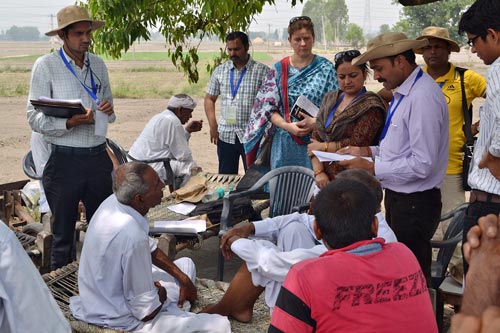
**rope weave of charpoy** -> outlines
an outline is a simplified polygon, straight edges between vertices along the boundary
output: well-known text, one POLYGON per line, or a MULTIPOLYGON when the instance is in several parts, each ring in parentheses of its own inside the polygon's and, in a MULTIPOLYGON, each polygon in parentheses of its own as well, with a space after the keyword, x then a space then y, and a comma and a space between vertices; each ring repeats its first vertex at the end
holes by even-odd
MULTIPOLYGON (((73 317, 69 308, 69 297, 78 295, 78 262, 74 262, 42 276, 63 313, 70 323, 73 332, 84 333, 108 333, 125 332, 96 326, 78 320, 73 317)), ((209 304, 214 303, 220 300, 230 284, 224 282, 197 278, 195 283, 198 293, 198 297, 192 308, 192 312, 197 312, 209 304)), ((263 293, 256 302, 254 308, 252 321, 248 323, 241 323, 230 318, 233 333, 249 333, 265 331, 269 325, 269 308, 266 306, 263 293)))

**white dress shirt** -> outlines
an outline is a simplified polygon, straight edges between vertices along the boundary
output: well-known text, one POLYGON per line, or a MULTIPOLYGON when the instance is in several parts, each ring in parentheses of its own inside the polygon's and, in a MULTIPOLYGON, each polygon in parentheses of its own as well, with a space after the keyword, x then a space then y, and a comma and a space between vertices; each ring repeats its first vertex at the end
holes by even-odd
POLYGON ((500 182, 491 173, 488 168, 479 169, 478 165, 488 150, 494 157, 500 157, 500 57, 495 62, 488 67, 487 74, 487 81, 486 98, 484 106, 480 108, 480 130, 477 141, 475 145, 468 178, 468 182, 471 188, 498 195, 500 195, 500 182))

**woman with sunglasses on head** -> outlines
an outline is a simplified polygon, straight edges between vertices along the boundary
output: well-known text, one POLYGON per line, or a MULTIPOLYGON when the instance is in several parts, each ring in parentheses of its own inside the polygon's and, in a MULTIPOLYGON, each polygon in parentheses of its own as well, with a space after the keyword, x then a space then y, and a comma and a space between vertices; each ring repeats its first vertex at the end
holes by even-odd
POLYGON ((299 96, 303 95, 319 108, 324 95, 332 89, 338 89, 338 85, 334 65, 328 60, 312 53, 312 49, 315 37, 313 24, 310 18, 305 16, 291 18, 288 29, 289 41, 293 51, 292 55, 275 64, 268 74, 256 98, 244 139, 244 144, 247 157, 247 166, 253 165, 267 137, 273 134, 269 165, 262 165, 261 171, 269 171, 268 166, 272 169, 289 165, 298 165, 311 168, 311 162, 307 155, 307 145, 310 141, 310 133, 314 129, 315 118, 309 117, 299 120, 290 115, 290 111, 299 96))
POLYGON ((368 68, 366 64, 355 65, 351 64, 352 59, 360 55, 359 50, 349 50, 335 54, 334 58, 340 90, 331 91, 325 95, 316 120, 316 128, 313 133, 311 142, 308 146, 308 151, 313 167, 317 186, 321 188, 334 179, 336 174, 345 169, 336 163, 320 162, 312 152, 314 150, 329 152, 335 152, 343 146, 368 146, 377 144, 385 121, 387 106, 386 102, 376 93, 367 91, 364 86, 368 73, 368 68))

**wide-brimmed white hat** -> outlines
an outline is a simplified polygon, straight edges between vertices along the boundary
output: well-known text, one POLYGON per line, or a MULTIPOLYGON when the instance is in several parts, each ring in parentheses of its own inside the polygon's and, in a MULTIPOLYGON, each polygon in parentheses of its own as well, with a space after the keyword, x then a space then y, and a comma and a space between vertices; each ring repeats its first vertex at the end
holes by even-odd
MULTIPOLYGON (((438 39, 443 40, 449 44, 451 48, 451 51, 456 52, 460 52, 460 46, 455 41, 451 39, 449 35, 449 31, 445 28, 433 26, 430 26, 423 29, 420 36, 415 39, 417 40, 434 38, 438 39)), ((423 54, 423 48, 417 48, 413 51, 418 54, 423 54)))
POLYGON ((74 23, 85 21, 91 22, 91 29, 94 30, 98 29, 104 25, 103 21, 92 20, 89 16, 87 9, 83 7, 71 5, 63 8, 57 14, 58 28, 49 31, 44 34, 48 36, 53 36, 57 35, 58 31, 61 30, 74 23))
POLYGON ((351 62, 353 65, 366 63, 367 61, 397 55, 409 50, 426 46, 428 43, 427 39, 418 40, 412 39, 408 39, 404 33, 400 32, 388 32, 377 36, 368 42, 366 52, 355 58, 351 62))

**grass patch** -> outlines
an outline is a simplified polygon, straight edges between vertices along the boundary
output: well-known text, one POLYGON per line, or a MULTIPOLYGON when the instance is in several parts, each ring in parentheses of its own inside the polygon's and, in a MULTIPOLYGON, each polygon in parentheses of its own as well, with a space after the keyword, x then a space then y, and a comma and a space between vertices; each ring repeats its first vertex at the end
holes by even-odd
POLYGON ((7 66, 0 67, 0 73, 27 73, 31 72, 31 68, 23 67, 14 67, 10 65, 5 65, 7 66))
MULTIPOLYGON (((163 52, 139 52, 125 55, 123 60, 107 60, 111 87, 114 98, 131 98, 136 99, 159 98, 166 98, 179 93, 185 93, 195 97, 203 97, 210 77, 206 70, 206 65, 220 53, 216 51, 211 52, 207 51, 199 53, 200 59, 198 64, 199 80, 197 84, 189 84, 186 75, 176 69, 167 57, 167 51, 163 52), (129 63, 127 59, 137 61, 129 63)), ((2 58, 0 64, 0 97, 28 96, 29 91, 29 84, 32 64, 39 56, 23 56, 19 57, 2 58), (10 63, 5 61, 10 59, 10 63)), ((268 62, 273 59, 269 54, 262 52, 253 52, 252 57, 257 61, 268 62)))
POLYGON ((41 56, 43 55, 30 55, 28 56, 24 56, 10 57, 6 57, 0 58, 0 62, 7 62, 15 60, 16 61, 31 61, 33 62, 41 56))

